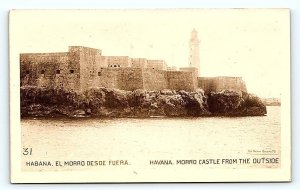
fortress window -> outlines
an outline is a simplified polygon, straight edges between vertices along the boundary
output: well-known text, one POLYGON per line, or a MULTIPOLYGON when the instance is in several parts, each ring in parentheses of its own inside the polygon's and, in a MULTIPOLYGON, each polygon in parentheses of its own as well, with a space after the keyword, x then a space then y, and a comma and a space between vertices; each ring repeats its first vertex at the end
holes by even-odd
POLYGON ((114 67, 117 67, 117 65, 114 65, 114 67))
POLYGON ((74 72, 74 70, 70 70, 70 74, 73 74, 74 72))
POLYGON ((60 70, 56 70, 56 74, 60 74, 60 70))
POLYGON ((98 72, 98 76, 101 76, 101 72, 98 72))
POLYGON ((41 70, 41 74, 45 74, 45 70, 41 70))

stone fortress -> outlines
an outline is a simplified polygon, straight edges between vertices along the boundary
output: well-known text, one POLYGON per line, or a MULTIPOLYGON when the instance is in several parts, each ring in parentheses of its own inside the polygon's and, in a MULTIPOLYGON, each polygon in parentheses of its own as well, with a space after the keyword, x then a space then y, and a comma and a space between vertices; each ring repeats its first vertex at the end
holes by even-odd
POLYGON ((179 90, 194 91, 199 88, 203 89, 206 92, 216 92, 224 90, 234 90, 240 92, 247 92, 245 83, 241 77, 199 77, 200 70, 199 47, 200 42, 197 36, 197 31, 194 29, 191 34, 189 45, 190 51, 188 67, 177 69, 173 67, 168 67, 164 60, 149 60, 145 58, 133 58, 126 56, 103 56, 102 50, 79 46, 70 46, 68 52, 50 53, 24 53, 20 54, 20 85, 24 86, 28 85, 33 86, 53 88, 61 88, 69 91, 82 92, 90 88, 100 87, 113 88, 130 91, 137 89, 143 89, 151 91, 168 89, 175 90, 179 90))

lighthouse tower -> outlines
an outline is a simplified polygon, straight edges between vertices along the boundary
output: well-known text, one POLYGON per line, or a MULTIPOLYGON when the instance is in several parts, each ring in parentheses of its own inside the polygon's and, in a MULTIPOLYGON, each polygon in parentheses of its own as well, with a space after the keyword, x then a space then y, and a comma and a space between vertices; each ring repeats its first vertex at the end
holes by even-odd
POLYGON ((198 71, 198 76, 199 74, 200 65, 199 52, 199 46, 200 42, 197 35, 197 32, 194 28, 193 31, 191 33, 191 37, 189 43, 189 67, 196 68, 198 71))

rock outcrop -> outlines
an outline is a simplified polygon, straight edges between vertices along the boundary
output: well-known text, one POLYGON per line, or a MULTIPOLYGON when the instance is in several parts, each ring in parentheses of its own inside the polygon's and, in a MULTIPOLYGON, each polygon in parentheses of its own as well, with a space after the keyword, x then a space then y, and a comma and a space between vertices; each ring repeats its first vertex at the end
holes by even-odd
POLYGON ((261 100, 261 99, 254 95, 246 93, 239 94, 238 92, 225 90, 225 91, 214 93, 216 92, 212 92, 208 94, 208 104, 209 110, 213 115, 230 116, 259 116, 267 114, 266 107, 261 100))
POLYGON ((226 91, 218 93, 210 93, 206 95, 203 90, 199 89, 195 92, 177 91, 167 89, 159 91, 148 91, 140 89, 132 91, 128 91, 106 88, 96 88, 90 89, 82 93, 71 92, 60 89, 51 89, 28 86, 20 88, 21 98, 21 117, 111 117, 153 117, 157 116, 162 117, 189 117, 212 116, 243 116, 266 115, 266 108, 262 103, 258 97, 246 93, 241 96, 237 92, 231 91, 226 91))

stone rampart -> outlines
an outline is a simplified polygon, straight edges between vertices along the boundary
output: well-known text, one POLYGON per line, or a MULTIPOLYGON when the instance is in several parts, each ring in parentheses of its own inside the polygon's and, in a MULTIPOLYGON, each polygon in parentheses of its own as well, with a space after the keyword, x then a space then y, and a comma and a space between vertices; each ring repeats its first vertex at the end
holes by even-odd
POLYGON ((131 67, 131 59, 127 56, 106 56, 104 57, 106 62, 109 68, 110 67, 114 68, 125 67, 131 67))
POLYGON ((246 86, 245 83, 241 77, 231 77, 224 76, 220 77, 198 77, 198 87, 202 89, 206 92, 219 92, 223 90, 231 90, 239 92, 247 92, 246 86))
POLYGON ((119 68, 117 69, 118 73, 118 77, 117 80, 118 85, 118 89, 126 90, 130 91, 138 89, 144 89, 143 78, 143 70, 140 68, 119 68))
MULTIPOLYGON (((20 74, 21 86, 28 85, 43 87, 60 88, 60 87, 64 88, 69 89, 69 80, 70 78, 66 76, 69 71, 69 56, 67 52, 63 53, 46 53, 20 54, 20 60, 21 66, 20 74)), ((75 81, 75 78, 70 79, 75 81)))
POLYGON ((194 91, 197 89, 198 83, 197 85, 197 80, 194 72, 180 71, 166 71, 167 74, 168 88, 174 90, 179 90, 194 91))
POLYGON ((92 87, 99 87, 114 88, 118 89, 127 90, 144 89, 143 78, 143 74, 142 69, 138 68, 102 68, 97 74, 97 75, 92 82, 93 83, 89 86, 92 87))
POLYGON ((195 91, 197 88, 201 88, 206 92, 218 92, 224 90, 232 90, 240 92, 247 91, 245 83, 241 77, 197 77, 197 68, 190 67, 184 68, 180 68, 180 71, 166 70, 166 63, 162 60, 148 60, 144 58, 131 58, 127 56, 102 56, 101 50, 79 46, 70 46, 68 52, 56 53, 30 53, 20 54, 20 66, 21 86, 27 85, 40 87, 59 88, 81 92, 93 87, 100 87, 113 88, 131 91, 137 89, 144 89, 149 91, 166 89, 177 90, 195 91))
POLYGON ((132 67, 135 68, 147 68, 147 59, 143 58, 131 58, 132 67))
POLYGON ((94 79, 95 75, 97 74, 98 68, 101 63, 99 62, 101 57, 101 54, 98 49, 95 49, 83 47, 79 47, 79 54, 80 58, 79 62, 80 68, 80 90, 82 91, 90 87, 91 84, 94 79))
POLYGON ((166 70, 167 66, 166 62, 163 60, 147 60, 147 68, 157 69, 162 70, 166 70))
POLYGON ((154 69, 148 68, 147 69, 143 69, 143 73, 144 89, 151 90, 160 90, 167 89, 169 88, 168 84, 167 75, 166 71, 154 69))
POLYGON ((175 90, 183 90, 192 91, 196 90, 197 86, 197 82, 194 73, 192 72, 168 71, 152 69, 146 68, 148 69, 136 68, 102 68, 98 75, 93 82, 92 87, 102 87, 113 88, 131 91, 137 89, 143 89, 151 91, 156 90, 170 89, 175 90))

